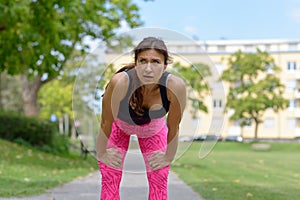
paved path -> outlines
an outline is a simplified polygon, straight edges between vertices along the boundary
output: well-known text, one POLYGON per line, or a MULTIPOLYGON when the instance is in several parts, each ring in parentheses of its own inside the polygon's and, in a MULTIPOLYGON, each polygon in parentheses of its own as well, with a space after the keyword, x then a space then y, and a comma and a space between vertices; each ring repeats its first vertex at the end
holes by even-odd
MULTIPOLYGON (((0 198, 0 200, 99 200, 99 195, 101 190, 100 185, 100 181, 101 177, 99 172, 97 171, 83 178, 78 179, 48 191, 47 193, 38 196, 34 196, 23 198, 0 198)), ((144 172, 144 163, 140 154, 137 150, 130 150, 127 154, 124 166, 124 171, 120 190, 121 200, 147 200, 148 194, 148 185, 146 175, 144 172)), ((169 179, 169 200, 201 200, 203 199, 188 186, 182 181, 172 172, 170 172, 169 179)))

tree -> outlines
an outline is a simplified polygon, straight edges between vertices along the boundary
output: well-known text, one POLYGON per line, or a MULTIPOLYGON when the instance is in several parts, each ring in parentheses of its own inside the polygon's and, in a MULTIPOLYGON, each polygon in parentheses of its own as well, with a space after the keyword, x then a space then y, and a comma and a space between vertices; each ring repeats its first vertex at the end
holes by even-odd
POLYGON ((8 75, 4 72, 0 74, 0 109, 2 110, 18 112, 22 112, 21 92, 21 84, 20 80, 18 76, 14 76, 8 75))
POLYGON ((54 79, 59 76, 75 49, 85 52, 89 50, 88 46, 84 44, 85 38, 96 39, 109 43, 110 39, 115 35, 115 31, 121 27, 121 23, 126 22, 132 28, 141 25, 138 8, 131 0, 105 0, 101 1, 81 0, 66 1, 64 0, 29 0, 17 1, 3 0, 0 4, 1 9, 0 16, 0 71, 6 71, 8 74, 15 75, 19 74, 22 82, 22 96, 24 108, 24 113, 29 116, 38 116, 37 94, 42 85, 54 79))
POLYGON ((221 79, 229 83, 229 92, 227 96, 226 110, 231 109, 234 111, 230 118, 233 120, 239 120, 240 126, 250 125, 253 121, 255 124, 255 128, 254 137, 257 141, 258 128, 259 124, 263 122, 263 115, 266 110, 271 108, 277 113, 280 109, 284 109, 288 104, 288 100, 282 97, 284 91, 284 87, 277 76, 280 69, 279 67, 275 65, 274 60, 268 53, 257 49, 257 53, 245 53, 238 51, 229 57, 228 61, 230 67, 222 72, 221 79))
POLYGON ((40 110, 40 117, 47 119, 50 119, 51 114, 55 114, 58 117, 62 117, 66 114, 67 114, 72 117, 72 100, 73 84, 69 84, 65 85, 64 84, 63 82, 58 80, 54 80, 43 86, 42 85, 41 92, 39 94, 38 102, 41 109, 40 110))
POLYGON ((203 101, 208 92, 209 88, 209 87, 206 83, 204 78, 211 75, 211 73, 210 69, 208 65, 202 63, 198 63, 188 66, 184 66, 177 62, 178 63, 174 63, 173 67, 174 73, 179 75, 179 76, 183 77, 184 80, 186 80, 188 89, 188 100, 190 100, 193 108, 193 116, 195 116, 198 111, 202 111, 206 113, 209 111, 203 101))

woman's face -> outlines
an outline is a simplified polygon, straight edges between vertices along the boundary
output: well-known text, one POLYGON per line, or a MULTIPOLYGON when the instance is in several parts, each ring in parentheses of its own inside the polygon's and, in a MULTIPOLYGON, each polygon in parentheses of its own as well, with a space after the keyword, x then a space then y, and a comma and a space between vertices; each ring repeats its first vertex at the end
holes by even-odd
POLYGON ((149 84, 158 83, 159 79, 161 78, 162 74, 166 68, 166 65, 164 65, 164 55, 153 49, 149 49, 141 52, 138 54, 136 62, 136 70, 138 77, 142 84, 149 84))

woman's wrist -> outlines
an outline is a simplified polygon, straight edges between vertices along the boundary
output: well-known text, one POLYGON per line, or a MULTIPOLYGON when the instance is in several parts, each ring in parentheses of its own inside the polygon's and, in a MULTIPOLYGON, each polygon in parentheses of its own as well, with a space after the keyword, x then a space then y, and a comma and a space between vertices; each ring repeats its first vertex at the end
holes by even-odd
POLYGON ((174 159, 174 156, 172 155, 168 155, 168 154, 167 152, 165 156, 167 161, 171 163, 174 159))
POLYGON ((99 160, 106 152, 106 150, 102 150, 104 151, 97 151, 97 159, 99 160))

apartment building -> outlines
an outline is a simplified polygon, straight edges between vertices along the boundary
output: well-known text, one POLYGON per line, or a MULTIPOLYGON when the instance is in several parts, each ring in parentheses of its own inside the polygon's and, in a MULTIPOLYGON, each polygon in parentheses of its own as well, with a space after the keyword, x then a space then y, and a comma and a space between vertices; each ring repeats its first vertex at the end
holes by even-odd
MULTIPOLYGON (((188 105, 181 124, 180 131, 180 136, 194 136, 206 134, 220 134, 224 137, 231 135, 241 135, 246 138, 254 138, 254 125, 241 128, 237 122, 230 120, 230 110, 225 113, 224 108, 226 104, 226 95, 228 92, 228 86, 224 83, 217 81, 223 70, 229 67, 227 61, 230 55, 238 50, 245 52, 255 52, 257 48, 267 52, 274 58, 275 62, 281 69, 279 76, 281 81, 285 86, 285 92, 284 97, 289 100, 289 107, 277 113, 270 109, 266 111, 263 120, 258 129, 258 138, 271 138, 286 139, 300 137, 300 40, 231 40, 197 41, 165 41, 173 58, 173 63, 179 62, 185 65, 196 63, 204 63, 210 66, 213 74, 211 78, 205 79, 212 89, 205 100, 209 113, 199 112, 195 115, 190 105, 188 105)), ((113 63, 117 66, 128 63, 132 57, 131 53, 126 53, 121 55, 111 52, 106 55, 106 63, 113 63)), ((168 69, 172 68, 171 64, 168 69)))

